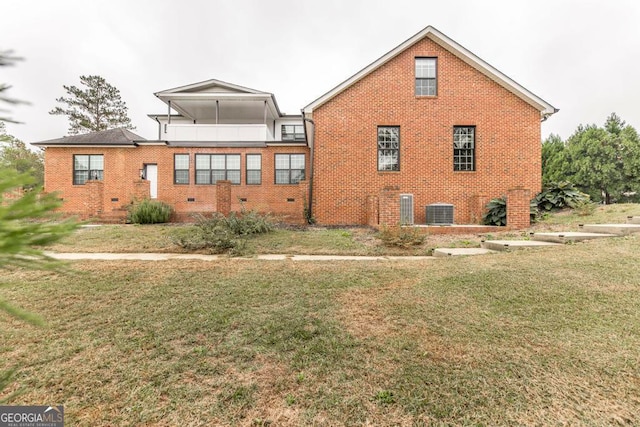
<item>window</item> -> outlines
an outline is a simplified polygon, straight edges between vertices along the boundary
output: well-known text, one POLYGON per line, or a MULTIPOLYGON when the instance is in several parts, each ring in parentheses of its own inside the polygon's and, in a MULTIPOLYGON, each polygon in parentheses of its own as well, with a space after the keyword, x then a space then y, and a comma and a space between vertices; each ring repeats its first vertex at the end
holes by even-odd
POLYGON ((103 176, 104 162, 103 155, 74 155, 73 158, 74 162, 73 179, 73 185, 83 185, 88 180, 103 180, 103 176))
POLYGON ((400 127, 394 126, 395 127, 381 126, 378 129, 377 146, 378 144, 378 171, 399 171, 400 131, 400 127))
POLYGON ((415 58, 415 96, 437 96, 437 58, 415 58))
POLYGON ((275 184, 296 184, 300 181, 305 179, 305 154, 275 154, 275 184))
POLYGON ((246 185, 261 185, 261 154, 246 154, 246 185))
POLYGON ((281 125, 282 141, 304 141, 305 137, 303 125, 281 125))
POLYGON ((189 154, 174 154, 174 184, 189 184, 189 154))
POLYGON ((454 171, 475 171, 475 126, 456 126, 454 129, 453 145, 454 171))
POLYGON ((235 184, 240 184, 240 154, 196 154, 195 162, 196 164, 196 184, 214 184, 220 180, 228 180, 235 184))

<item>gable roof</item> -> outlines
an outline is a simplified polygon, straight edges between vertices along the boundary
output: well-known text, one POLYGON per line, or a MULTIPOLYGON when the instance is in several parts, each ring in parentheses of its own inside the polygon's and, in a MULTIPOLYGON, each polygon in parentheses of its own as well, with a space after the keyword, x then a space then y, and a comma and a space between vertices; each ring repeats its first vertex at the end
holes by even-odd
POLYGON ((154 96, 161 97, 164 95, 179 93, 195 93, 202 92, 225 93, 233 92, 238 93, 261 94, 271 95, 271 94, 242 86, 215 79, 211 79, 204 81, 169 89, 163 90, 155 93, 154 96))
POLYGON ((388 62, 424 38, 428 38, 448 51, 501 86, 540 111, 543 120, 558 111, 557 109, 510 78, 432 26, 428 26, 424 29, 361 70, 303 108, 303 113, 310 113, 334 97, 388 62))
POLYGON ((214 79, 204 81, 157 92, 153 94, 184 117, 195 120, 212 116, 216 110, 214 101, 237 102, 257 101, 266 103, 273 118, 277 118, 283 116, 273 94, 214 79))
POLYGON ((146 139, 124 128, 116 128, 107 130, 88 133, 79 135, 67 136, 61 138, 32 143, 32 145, 40 147, 55 146, 116 146, 120 147, 125 146, 135 146, 137 142, 146 141, 146 139))

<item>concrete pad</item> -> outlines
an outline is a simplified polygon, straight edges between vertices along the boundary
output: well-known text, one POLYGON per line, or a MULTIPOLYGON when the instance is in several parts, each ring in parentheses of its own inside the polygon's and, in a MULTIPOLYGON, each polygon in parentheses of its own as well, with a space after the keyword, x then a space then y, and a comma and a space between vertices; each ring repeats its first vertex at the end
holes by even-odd
POLYGON ((250 258, 250 259, 271 260, 285 260, 291 257, 289 256, 291 255, 279 254, 268 254, 266 255, 259 255, 254 258, 250 258))
POLYGON ((374 256, 349 256, 327 255, 294 255, 290 258, 294 261, 371 261, 386 260, 386 257, 374 256))
POLYGON ((481 247, 487 249, 498 251, 513 250, 530 248, 534 248, 556 246, 561 246, 557 243, 531 240, 491 240, 489 241, 485 241, 481 243, 481 247))
POLYGON ((628 235, 634 233, 640 233, 640 224, 628 223, 621 223, 619 224, 586 224, 581 226, 581 230, 585 232, 598 233, 604 233, 620 235, 628 235))
POLYGON ((438 248, 433 251, 433 257, 463 256, 484 255, 484 254, 495 253, 496 251, 488 249, 482 248, 438 248))
POLYGON ((65 253, 45 252, 45 254, 55 259, 72 261, 73 260, 103 260, 107 261, 120 260, 162 261, 171 260, 195 260, 208 261, 231 260, 245 261, 250 260, 277 261, 291 260, 294 261, 384 261, 421 260, 433 260, 432 256, 352 256, 330 255, 304 255, 272 254, 258 255, 254 257, 230 257, 222 255, 187 254, 165 253, 65 253))
POLYGON ((560 243, 577 242, 592 239, 614 237, 618 236, 615 234, 598 233, 578 232, 537 232, 532 235, 532 238, 536 241, 540 241, 560 243))
POLYGON ((53 258, 61 260, 131 260, 154 261, 177 260, 191 260, 216 261, 220 259, 220 256, 216 255, 190 254, 160 253, 61 253, 45 252, 45 254, 53 258))
POLYGON ((640 216, 631 216, 627 217, 627 223, 634 224, 640 224, 640 216))

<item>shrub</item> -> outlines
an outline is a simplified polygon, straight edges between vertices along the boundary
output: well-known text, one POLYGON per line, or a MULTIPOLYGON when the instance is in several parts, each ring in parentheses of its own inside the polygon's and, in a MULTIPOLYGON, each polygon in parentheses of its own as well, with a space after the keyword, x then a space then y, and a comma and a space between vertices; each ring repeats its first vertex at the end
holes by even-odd
POLYGON ((168 222, 173 212, 173 208, 164 202, 148 199, 144 199, 138 202, 134 202, 128 213, 128 218, 129 222, 137 224, 145 224, 164 223, 168 222))
POLYGON ((406 227, 396 226, 390 227, 384 226, 378 235, 378 236, 382 241, 385 246, 390 247, 408 248, 421 245, 425 241, 426 236, 414 227, 406 227))
POLYGON ((587 216, 592 215, 595 211, 597 204, 588 199, 583 201, 576 203, 573 207, 578 216, 587 216))
POLYGON ((483 216, 483 224, 488 225, 505 226, 507 221, 506 219, 507 215, 506 206, 506 196, 501 197, 492 199, 486 206, 487 210, 483 216))
POLYGON ((187 236, 182 236, 175 239, 174 243, 187 250, 207 250, 212 253, 222 253, 227 252, 238 256, 246 251, 246 239, 247 235, 268 233, 275 229, 274 221, 270 215, 262 215, 254 211, 247 211, 243 210, 240 214, 232 213, 227 217, 219 213, 214 213, 209 219, 201 215, 196 215, 195 231, 187 236))
POLYGON ((590 197, 576 188, 574 184, 564 181, 565 182, 551 183, 541 192, 536 196, 535 200, 539 209, 542 211, 546 211, 557 210, 565 208, 575 208, 580 205, 580 206, 589 201, 590 197))
POLYGON ((217 221, 225 222, 227 227, 236 235, 246 235, 267 233, 273 231, 275 227, 273 217, 268 214, 260 214, 253 210, 249 211, 243 209, 239 215, 233 212, 226 218, 218 213, 217 221))

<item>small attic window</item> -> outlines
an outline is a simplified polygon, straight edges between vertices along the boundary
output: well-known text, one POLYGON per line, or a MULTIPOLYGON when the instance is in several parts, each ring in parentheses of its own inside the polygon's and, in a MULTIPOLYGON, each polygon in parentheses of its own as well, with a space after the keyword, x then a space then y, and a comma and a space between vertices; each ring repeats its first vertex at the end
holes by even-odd
POLYGON ((415 96, 437 96, 437 58, 429 58, 419 57, 415 59, 415 96))

